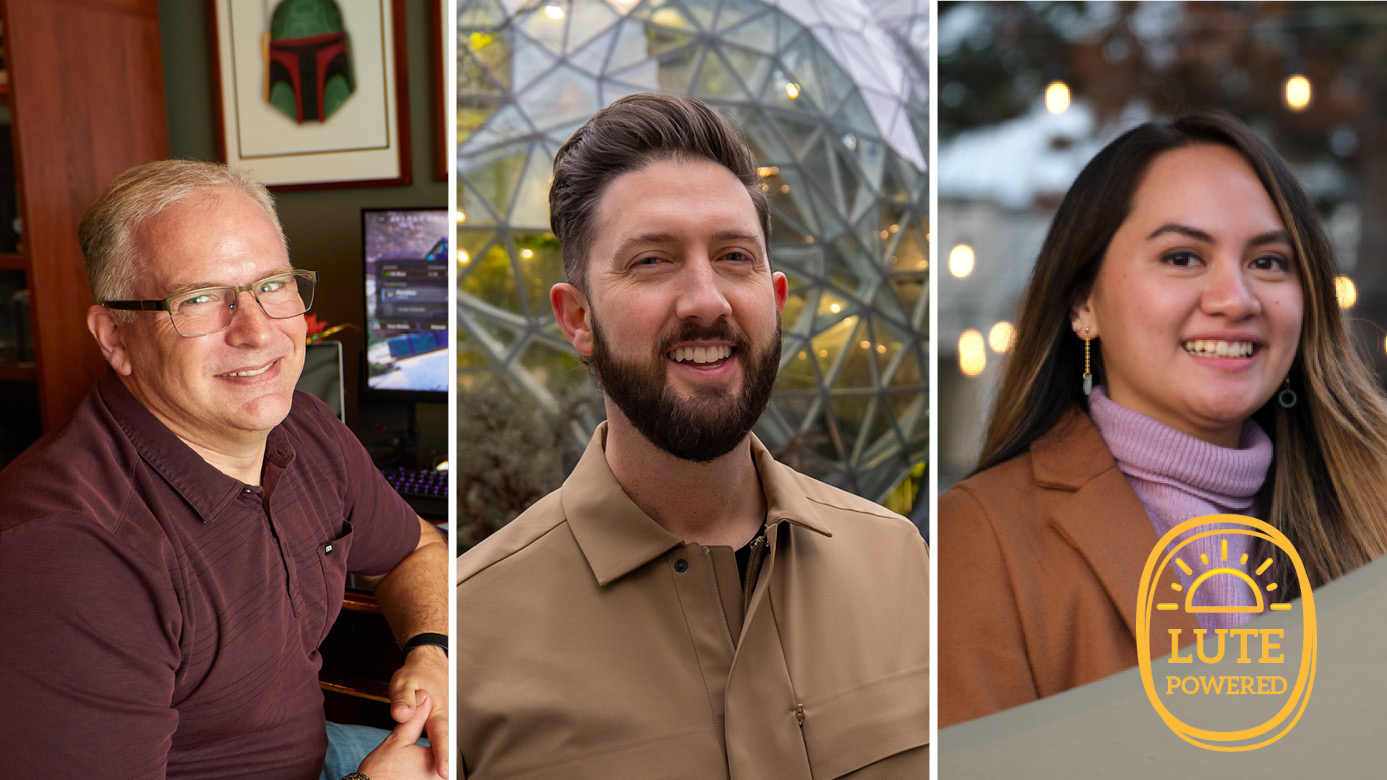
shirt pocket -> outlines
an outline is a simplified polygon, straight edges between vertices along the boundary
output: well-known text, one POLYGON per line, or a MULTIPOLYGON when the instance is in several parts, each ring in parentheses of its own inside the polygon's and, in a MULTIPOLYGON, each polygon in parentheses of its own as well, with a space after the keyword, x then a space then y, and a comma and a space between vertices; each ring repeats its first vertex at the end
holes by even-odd
POLYGON ((323 624, 319 628, 318 635, 313 647, 320 645, 329 632, 341 610, 348 568, 348 560, 352 542, 353 528, 352 523, 344 521, 340 537, 317 544, 316 552, 321 576, 323 624))
MULTIPOLYGON (((929 693, 928 668, 923 667, 873 681, 853 689, 818 700, 805 702, 802 711, 802 731, 813 780, 841 778, 877 762, 914 751, 911 756, 926 756, 926 751, 915 750, 929 744, 929 693)), ((893 767, 889 760, 881 769, 890 771, 883 776, 908 777, 904 767, 893 767)), ((913 758, 928 767, 926 758, 913 758)))

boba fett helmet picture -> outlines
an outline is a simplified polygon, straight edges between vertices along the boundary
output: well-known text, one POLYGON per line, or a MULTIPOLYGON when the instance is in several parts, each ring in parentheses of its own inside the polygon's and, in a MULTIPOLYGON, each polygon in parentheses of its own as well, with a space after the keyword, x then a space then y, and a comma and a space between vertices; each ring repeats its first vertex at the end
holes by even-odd
POLYGON ((347 36, 340 9, 334 0, 283 0, 275 8, 271 17, 265 54, 266 66, 265 98, 276 109, 300 124, 306 121, 325 121, 347 100, 355 88, 347 36))

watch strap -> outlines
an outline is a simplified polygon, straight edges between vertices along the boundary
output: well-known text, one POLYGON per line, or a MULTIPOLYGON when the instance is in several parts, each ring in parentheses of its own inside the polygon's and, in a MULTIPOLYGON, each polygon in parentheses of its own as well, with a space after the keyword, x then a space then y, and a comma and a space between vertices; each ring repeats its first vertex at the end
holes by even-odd
POLYGON ((441 648, 446 655, 448 654, 449 644, 449 639, 447 635, 439 633, 428 632, 424 632, 415 635, 406 642, 402 648, 402 653, 406 655, 415 648, 425 645, 431 645, 441 648))

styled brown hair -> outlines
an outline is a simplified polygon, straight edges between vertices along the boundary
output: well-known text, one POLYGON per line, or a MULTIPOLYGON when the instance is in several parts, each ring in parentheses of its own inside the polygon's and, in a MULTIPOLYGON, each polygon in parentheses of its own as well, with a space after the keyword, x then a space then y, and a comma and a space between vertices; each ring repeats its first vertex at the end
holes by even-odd
POLYGON ((730 121, 698 99, 645 92, 621 98, 592 116, 559 150, 553 164, 553 179, 549 195, 551 229, 560 242, 566 280, 585 292, 588 258, 595 236, 594 216, 599 197, 610 182, 622 174, 637 171, 658 160, 692 161, 707 160, 723 166, 735 175, 746 188, 757 211, 765 244, 769 245, 770 215, 768 199, 757 178, 757 161, 730 121))
MULTIPOLYGON (((1154 158, 1174 149, 1212 143, 1237 151, 1251 165, 1292 239, 1304 301, 1301 336, 1288 378, 1301 401, 1289 410, 1270 400, 1253 416, 1275 442, 1274 462, 1257 500, 1259 515, 1284 532, 1300 553, 1313 587, 1328 582, 1387 551, 1387 405, 1370 370, 1350 344, 1334 289, 1337 267, 1332 248, 1304 191, 1276 152, 1233 117, 1216 112, 1142 124, 1114 140, 1086 165, 1064 198, 1050 226, 1020 306, 1015 344, 1008 358, 975 473, 1023 453, 1071 408, 1087 409, 1080 381, 1083 366, 1082 343, 1071 332, 1072 307, 1088 295, 1111 239, 1130 212, 1135 192, 1154 158)), ((1278 570, 1277 578, 1289 598, 1299 591, 1294 571, 1278 570)), ((1103 381, 1102 343, 1093 341, 1094 382, 1103 381)))

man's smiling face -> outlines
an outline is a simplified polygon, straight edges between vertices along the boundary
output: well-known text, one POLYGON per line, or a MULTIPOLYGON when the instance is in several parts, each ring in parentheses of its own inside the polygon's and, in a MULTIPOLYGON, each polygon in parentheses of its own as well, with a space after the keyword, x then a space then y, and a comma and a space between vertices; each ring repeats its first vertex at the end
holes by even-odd
MULTIPOLYGON (((194 337, 179 336, 166 312, 141 313, 119 328, 121 349, 113 363, 135 396, 177 435, 193 444, 214 448, 223 442, 263 436, 287 416, 304 358, 306 327, 304 316, 271 320, 248 292, 241 292, 230 326, 218 333, 194 337)), ((141 253, 133 297, 154 299, 197 288, 219 285, 246 285, 292 267, 271 217, 250 197, 230 189, 217 189, 197 194, 168 207, 139 230, 135 243, 141 253)))
POLYGON ((742 441, 766 405, 778 370, 780 353, 779 312, 787 298, 785 276, 771 272, 756 210, 743 184, 725 167, 709 161, 658 160, 614 179, 602 192, 595 214, 596 234, 586 270, 592 343, 578 348, 590 356, 605 394, 645 437, 663 450, 687 460, 704 461, 723 455, 742 441))

